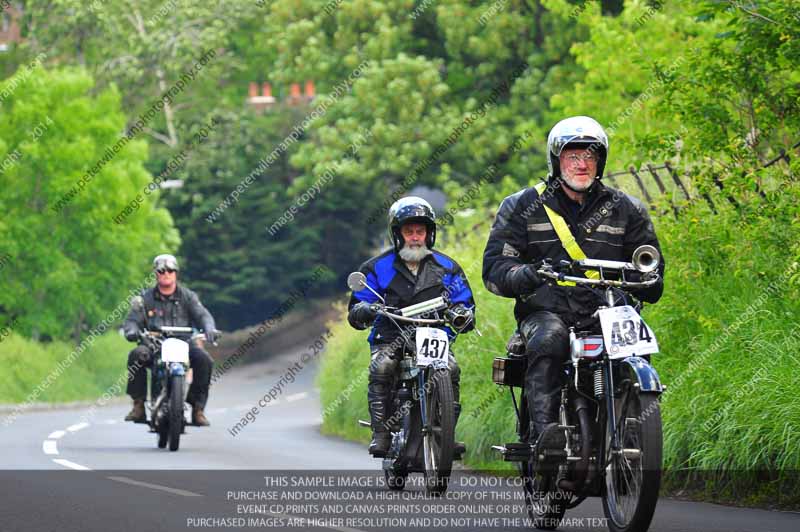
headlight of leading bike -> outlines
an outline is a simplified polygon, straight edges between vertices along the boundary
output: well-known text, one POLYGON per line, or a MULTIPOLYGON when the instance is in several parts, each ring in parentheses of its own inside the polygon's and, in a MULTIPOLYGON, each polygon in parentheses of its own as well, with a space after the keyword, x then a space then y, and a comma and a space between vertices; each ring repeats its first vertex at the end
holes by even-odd
POLYGON ((456 329, 460 331, 472 322, 473 318, 473 313, 471 309, 469 309, 462 305, 456 305, 445 311, 445 317, 450 324, 456 329))

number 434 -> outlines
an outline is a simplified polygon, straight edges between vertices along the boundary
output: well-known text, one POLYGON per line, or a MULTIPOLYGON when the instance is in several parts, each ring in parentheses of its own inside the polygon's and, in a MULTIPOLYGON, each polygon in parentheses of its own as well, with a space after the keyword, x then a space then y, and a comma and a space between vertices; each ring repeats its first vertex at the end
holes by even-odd
POLYGON ((638 328, 635 320, 625 320, 620 322, 618 321, 613 323, 611 332, 612 344, 617 345, 631 345, 636 344, 639 340, 648 343, 652 341, 652 337, 647 326, 643 320, 639 320, 638 328))

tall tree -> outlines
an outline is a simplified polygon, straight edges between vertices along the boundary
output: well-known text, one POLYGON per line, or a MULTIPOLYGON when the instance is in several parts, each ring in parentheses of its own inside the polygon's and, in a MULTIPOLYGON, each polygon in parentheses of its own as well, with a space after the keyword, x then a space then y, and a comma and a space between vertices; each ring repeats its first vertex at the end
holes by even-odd
POLYGON ((84 65, 103 86, 113 82, 122 88, 123 102, 132 122, 180 81, 186 85, 174 100, 166 101, 159 111, 159 119, 145 128, 145 133, 152 139, 174 150, 179 146, 182 124, 191 123, 194 114, 204 115, 207 109, 192 109, 208 104, 209 97, 219 98, 220 92, 214 89, 228 72, 236 71, 241 65, 236 56, 226 52, 228 38, 239 23, 259 10, 254 3, 243 0, 204 2, 196 0, 69 0, 43 1, 33 0, 26 7, 28 47, 34 54, 43 52, 67 62, 84 65), (213 54, 205 64, 197 64, 210 50, 213 54))
POLYGON ((169 213, 150 202, 141 203, 137 217, 125 225, 114 224, 112 218, 141 193, 152 177, 144 168, 148 145, 140 140, 128 141, 121 150, 112 150, 124 137, 126 117, 122 112, 120 94, 114 87, 97 92, 92 78, 83 69, 69 68, 49 71, 39 67, 23 78, 19 77, 0 83, 0 94, 7 94, 3 101, 3 119, 0 123, 0 161, 13 161, 0 171, 0 208, 4 214, 0 245, 10 256, 0 278, 0 305, 6 316, 18 318, 17 330, 35 337, 80 337, 87 325, 94 326, 134 288, 141 285, 150 266, 145 257, 174 249, 179 242, 169 213))

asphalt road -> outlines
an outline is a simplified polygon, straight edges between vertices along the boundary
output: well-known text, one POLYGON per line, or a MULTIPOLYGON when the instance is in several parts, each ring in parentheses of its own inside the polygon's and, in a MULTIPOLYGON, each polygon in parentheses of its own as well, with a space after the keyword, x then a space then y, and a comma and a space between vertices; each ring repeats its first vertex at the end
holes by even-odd
MULTIPOLYGON (((147 426, 121 422, 130 405, 120 402, 94 408, 62 409, 25 413, 8 426, 0 426, 0 532, 59 530, 63 532, 214 530, 335 530, 351 532, 362 530, 433 530, 487 531, 528 529, 516 479, 481 476, 457 472, 445 497, 429 498, 415 481, 401 493, 386 490, 378 461, 370 458, 364 446, 320 435, 321 410, 314 382, 316 369, 312 361, 294 374, 294 382, 287 382, 288 369, 303 359, 299 350, 256 364, 233 368, 214 385, 207 409, 212 426, 207 428, 188 427, 178 452, 156 449, 156 435, 147 432, 147 426), (252 420, 238 430, 230 431, 250 411, 252 420), (258 404, 272 389, 274 397, 266 407, 258 404), (281 379, 286 385, 274 392, 281 379)), ((736 508, 664 499, 660 501, 650 530, 654 532, 734 532, 738 531, 793 532, 800 529, 800 514, 736 508)), ((599 499, 589 500, 570 512, 560 530, 607 531, 599 499)))

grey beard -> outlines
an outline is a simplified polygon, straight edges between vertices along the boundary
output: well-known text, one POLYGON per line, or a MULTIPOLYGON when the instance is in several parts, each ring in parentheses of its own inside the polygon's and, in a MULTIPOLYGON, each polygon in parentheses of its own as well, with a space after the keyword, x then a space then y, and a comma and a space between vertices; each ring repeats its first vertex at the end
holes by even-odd
POLYGON ((597 178, 593 178, 589 183, 589 184, 582 188, 578 187, 573 181, 565 176, 563 176, 564 182, 569 188, 575 192, 586 192, 594 183, 597 178))
POLYGON ((423 258, 432 253, 433 252, 424 245, 417 247, 411 247, 405 246, 399 250, 400 258, 406 262, 420 262, 423 258))

